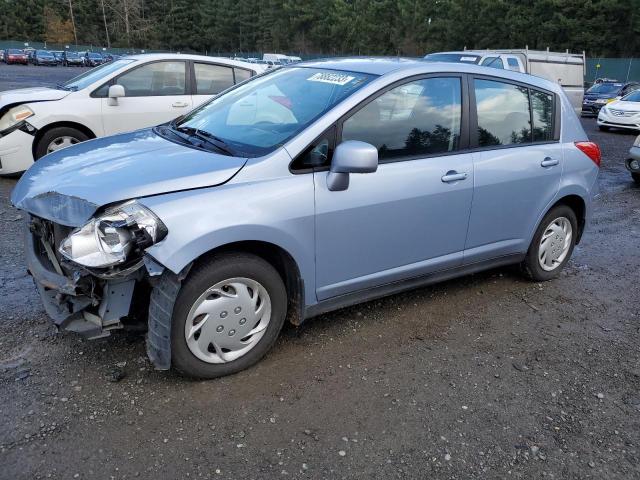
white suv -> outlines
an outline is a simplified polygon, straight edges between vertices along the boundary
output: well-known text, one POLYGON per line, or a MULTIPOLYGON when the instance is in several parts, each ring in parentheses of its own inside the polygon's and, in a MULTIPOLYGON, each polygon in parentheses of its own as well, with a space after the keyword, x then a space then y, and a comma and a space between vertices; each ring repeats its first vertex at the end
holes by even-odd
POLYGON ((265 66, 222 58, 175 54, 149 54, 126 57, 100 66, 53 88, 31 88, 0 92, 0 176, 24 171, 36 160, 50 152, 93 138, 139 129, 164 123, 186 113, 227 88, 266 70, 265 66))

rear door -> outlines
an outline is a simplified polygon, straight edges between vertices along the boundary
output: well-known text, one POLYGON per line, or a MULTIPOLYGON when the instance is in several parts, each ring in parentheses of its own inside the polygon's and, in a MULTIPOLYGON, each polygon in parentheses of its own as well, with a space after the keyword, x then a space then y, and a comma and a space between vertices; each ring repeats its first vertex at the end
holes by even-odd
POLYGON ((476 147, 474 162, 474 174, 475 188, 464 258, 466 264, 510 254, 527 252, 531 234, 541 213, 546 210, 558 190, 561 177, 563 156, 559 139, 560 127, 559 102, 554 94, 502 79, 478 76, 470 79, 469 89, 471 100, 470 131, 476 133, 471 136, 472 146, 476 147))
POLYGON ((105 136, 152 126, 167 122, 189 111, 192 107, 192 99, 189 86, 189 73, 186 62, 181 60, 168 60, 151 62, 135 67, 120 75, 111 83, 124 86, 125 92, 125 97, 119 98, 116 105, 109 105, 107 96, 108 86, 106 85, 97 92, 102 98, 102 111, 105 136))

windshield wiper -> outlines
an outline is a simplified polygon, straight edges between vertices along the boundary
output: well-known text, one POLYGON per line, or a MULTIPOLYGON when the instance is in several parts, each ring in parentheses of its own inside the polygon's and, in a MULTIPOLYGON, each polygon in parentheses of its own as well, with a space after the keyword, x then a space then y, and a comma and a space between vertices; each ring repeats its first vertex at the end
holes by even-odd
POLYGON ((66 86, 62 84, 56 84, 56 88, 59 89, 67 91, 77 91, 77 86, 66 86))
POLYGON ((208 132, 202 131, 196 128, 183 126, 177 127, 173 126, 171 129, 176 131, 196 138, 203 142, 213 146, 220 151, 225 154, 229 156, 234 156, 234 153, 229 149, 227 144, 223 140, 208 132))

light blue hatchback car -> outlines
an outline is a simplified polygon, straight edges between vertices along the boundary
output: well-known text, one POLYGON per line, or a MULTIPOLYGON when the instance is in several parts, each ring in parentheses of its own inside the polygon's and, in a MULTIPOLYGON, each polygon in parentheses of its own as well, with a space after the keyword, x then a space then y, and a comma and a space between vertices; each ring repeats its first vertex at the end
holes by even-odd
POLYGON ((588 139, 560 85, 533 76, 471 65, 424 62, 416 60, 358 58, 295 64, 239 84, 184 117, 155 128, 89 141, 48 155, 34 164, 20 180, 11 197, 15 206, 29 214, 25 257, 46 309, 57 325, 95 339, 138 319, 148 320, 147 352, 157 369, 174 368, 192 377, 211 378, 236 372, 258 361, 274 343, 286 319, 297 325, 314 315, 411 288, 501 265, 521 264, 527 276, 539 282, 555 278, 568 261, 589 219, 601 153, 588 139))

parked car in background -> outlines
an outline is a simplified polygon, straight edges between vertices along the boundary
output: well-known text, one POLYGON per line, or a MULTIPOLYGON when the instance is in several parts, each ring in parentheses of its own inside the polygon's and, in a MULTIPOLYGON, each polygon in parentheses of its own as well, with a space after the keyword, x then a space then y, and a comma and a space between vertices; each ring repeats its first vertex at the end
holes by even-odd
POLYGON ((6 51, 5 62, 8 64, 19 64, 28 65, 28 58, 27 54, 23 51, 19 49, 9 49, 6 51))
POLYGON ((640 88, 640 82, 628 82, 626 83, 614 81, 605 81, 592 85, 585 93, 582 108, 582 115, 589 116, 597 116, 603 106, 640 88))
POLYGON ((626 160, 625 164, 626 168, 630 171, 632 177, 636 184, 640 185, 640 135, 635 139, 634 143, 629 152, 630 157, 626 160))
POLYGON ((108 62, 116 60, 117 60, 122 57, 119 55, 108 53, 104 55, 104 62, 108 62))
POLYGON ((542 77, 560 84, 569 98, 576 112, 580 111, 584 93, 585 55, 562 52, 538 51, 526 49, 519 49, 505 50, 500 49, 496 50, 482 50, 434 53, 426 55, 424 59, 428 61, 439 61, 476 64, 493 68, 510 70, 542 77))
POLYGON ((0 100, 0 175, 11 174, 25 170, 37 159, 56 150, 93 138, 129 131, 164 123, 188 112, 227 88, 266 70, 263 66, 221 58, 176 54, 148 54, 118 59, 86 72, 54 88, 34 88, 1 92, 0 100))
POLYGON ((293 58, 298 59, 294 61, 300 61, 300 57, 293 57, 283 54, 264 53, 263 60, 272 62, 276 65, 276 62, 281 65, 286 65, 294 62, 293 58))
POLYGON ((51 51, 51 52, 54 56, 58 65, 61 65, 63 60, 63 51, 51 51))
POLYGON ((98 338, 136 317, 148 324, 147 351, 157 369, 173 368, 192 377, 211 378, 238 372, 256 362, 273 346, 286 318, 296 324, 315 315, 415 287, 502 265, 520 264, 527 276, 538 283, 557 277, 568 262, 590 216, 600 162, 599 146, 590 142, 562 88, 556 82, 504 70, 491 70, 473 65, 452 66, 407 59, 354 59, 303 63, 285 67, 231 89, 178 120, 153 128, 87 142, 49 155, 27 171, 13 190, 12 203, 26 213, 26 262, 48 312, 58 326, 98 338))
POLYGON ((0 50, 0 62, 4 62, 5 60, 5 50, 0 50))
POLYGON ((84 57, 77 52, 73 51, 64 51, 62 55, 62 64, 65 66, 84 66, 84 57))
POLYGON ((85 52, 84 57, 84 65, 90 67, 95 67, 100 65, 104 63, 104 59, 101 53, 95 52, 85 52))
POLYGON ((636 89, 617 100, 615 99, 604 105, 600 109, 597 118, 597 123, 600 130, 606 131, 613 128, 640 130, 640 89, 636 89))
POLYGON ((32 64, 39 66, 45 65, 46 66, 57 66, 58 62, 55 56, 50 51, 44 50, 35 50, 33 53, 32 64))

